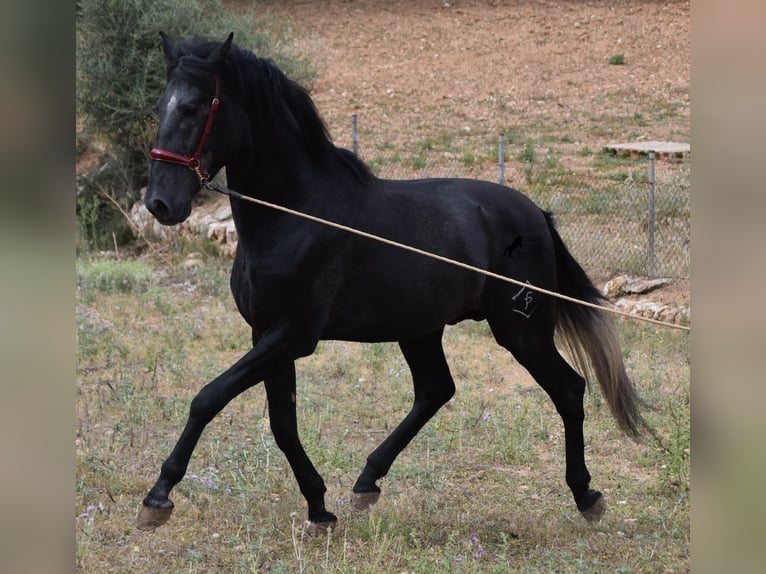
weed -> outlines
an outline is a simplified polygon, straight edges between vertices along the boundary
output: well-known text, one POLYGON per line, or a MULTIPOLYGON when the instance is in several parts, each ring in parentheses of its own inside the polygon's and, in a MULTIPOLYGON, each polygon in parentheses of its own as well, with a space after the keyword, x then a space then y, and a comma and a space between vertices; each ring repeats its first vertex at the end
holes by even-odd
POLYGON ((612 56, 611 56, 609 60, 609 64, 612 65, 624 65, 625 63, 625 58, 623 54, 616 54, 612 56))
POLYGON ((544 164, 544 168, 549 171, 554 171, 561 172, 562 170, 559 155, 555 153, 551 148, 546 154, 544 164))
MULTIPOLYGON (((633 124, 638 127, 646 127, 650 125, 649 121, 645 117, 641 112, 635 112, 633 115, 633 124)), ((629 137, 629 139, 634 139, 640 134, 635 134, 629 137)))
POLYGON ((606 149, 603 149, 593 156, 593 167, 599 169, 611 169, 615 167, 633 167, 640 163, 644 163, 644 160, 639 160, 632 158, 620 156, 611 151, 606 149))
POLYGON ((505 139, 508 144, 513 145, 518 145, 522 143, 523 138, 521 130, 513 128, 509 128, 504 131, 505 139))
POLYGON ((675 489, 685 495, 690 491, 690 422, 688 392, 689 387, 685 386, 684 391, 678 395, 674 395, 664 404, 663 415, 668 418, 665 427, 666 437, 657 438, 657 462, 662 472, 659 487, 663 489, 675 489))
POLYGON ((427 161, 425 155, 421 154, 415 156, 412 161, 412 165, 413 169, 418 170, 425 168, 427 161))
POLYGON ((518 159, 523 162, 527 164, 534 164, 537 159, 537 154, 535 148, 534 142, 531 140, 527 140, 524 145, 524 147, 518 155, 518 159))

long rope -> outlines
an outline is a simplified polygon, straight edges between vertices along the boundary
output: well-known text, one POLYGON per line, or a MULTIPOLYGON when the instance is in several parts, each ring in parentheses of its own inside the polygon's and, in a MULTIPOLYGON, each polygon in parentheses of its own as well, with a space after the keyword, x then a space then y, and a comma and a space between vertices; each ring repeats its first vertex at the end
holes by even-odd
POLYGON ((690 331, 690 327, 667 322, 637 315, 574 298, 480 268, 373 234, 288 208, 283 206, 245 195, 213 182, 204 182, 205 187, 225 195, 267 207, 356 235, 392 246, 440 261, 496 279, 524 287, 531 290, 567 301, 633 319, 680 330, 690 331))

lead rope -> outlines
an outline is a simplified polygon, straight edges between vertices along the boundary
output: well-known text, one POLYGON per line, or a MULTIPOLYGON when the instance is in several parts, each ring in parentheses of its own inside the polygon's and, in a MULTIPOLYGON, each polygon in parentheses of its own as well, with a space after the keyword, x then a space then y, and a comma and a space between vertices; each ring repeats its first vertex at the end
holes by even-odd
POLYGON ((373 234, 340 224, 272 203, 245 195, 213 182, 208 181, 203 184, 205 188, 239 199, 270 208, 356 235, 418 254, 499 280, 526 288, 544 294, 577 304, 637 320, 680 330, 690 331, 690 327, 631 314, 626 312, 577 299, 524 282, 426 251, 373 234))

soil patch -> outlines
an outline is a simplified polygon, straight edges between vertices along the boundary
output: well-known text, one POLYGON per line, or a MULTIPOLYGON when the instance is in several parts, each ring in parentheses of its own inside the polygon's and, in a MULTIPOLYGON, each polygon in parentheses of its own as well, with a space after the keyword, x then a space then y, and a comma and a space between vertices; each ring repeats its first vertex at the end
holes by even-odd
POLYGON ((689 141, 690 32, 690 2, 622 1, 573 2, 562 0, 518 1, 368 0, 286 1, 262 3, 266 9, 292 19, 307 47, 319 56, 321 76, 312 87, 313 97, 340 144, 349 141, 350 114, 358 113, 367 137, 396 146, 448 131, 471 136, 512 131, 526 138, 555 130, 574 150, 588 146, 597 151, 614 137, 628 141, 647 139, 689 141), (645 116, 627 133, 620 133, 619 126, 605 125, 637 114, 645 116), (609 64, 613 56, 623 55, 624 65, 609 64))

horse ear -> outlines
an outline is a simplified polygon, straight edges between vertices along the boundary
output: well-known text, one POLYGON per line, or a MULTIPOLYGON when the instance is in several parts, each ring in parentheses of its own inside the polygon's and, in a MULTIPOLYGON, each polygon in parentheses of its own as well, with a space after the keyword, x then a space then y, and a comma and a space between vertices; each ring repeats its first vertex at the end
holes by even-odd
POLYGON ((162 39, 163 45, 163 51, 165 56, 168 60, 172 60, 174 49, 174 43, 172 39, 167 35, 164 32, 160 31, 160 35, 162 39))
POLYGON ((227 38, 219 47, 214 50, 207 60, 216 64, 220 64, 224 62, 227 57, 233 41, 233 31, 227 38))

